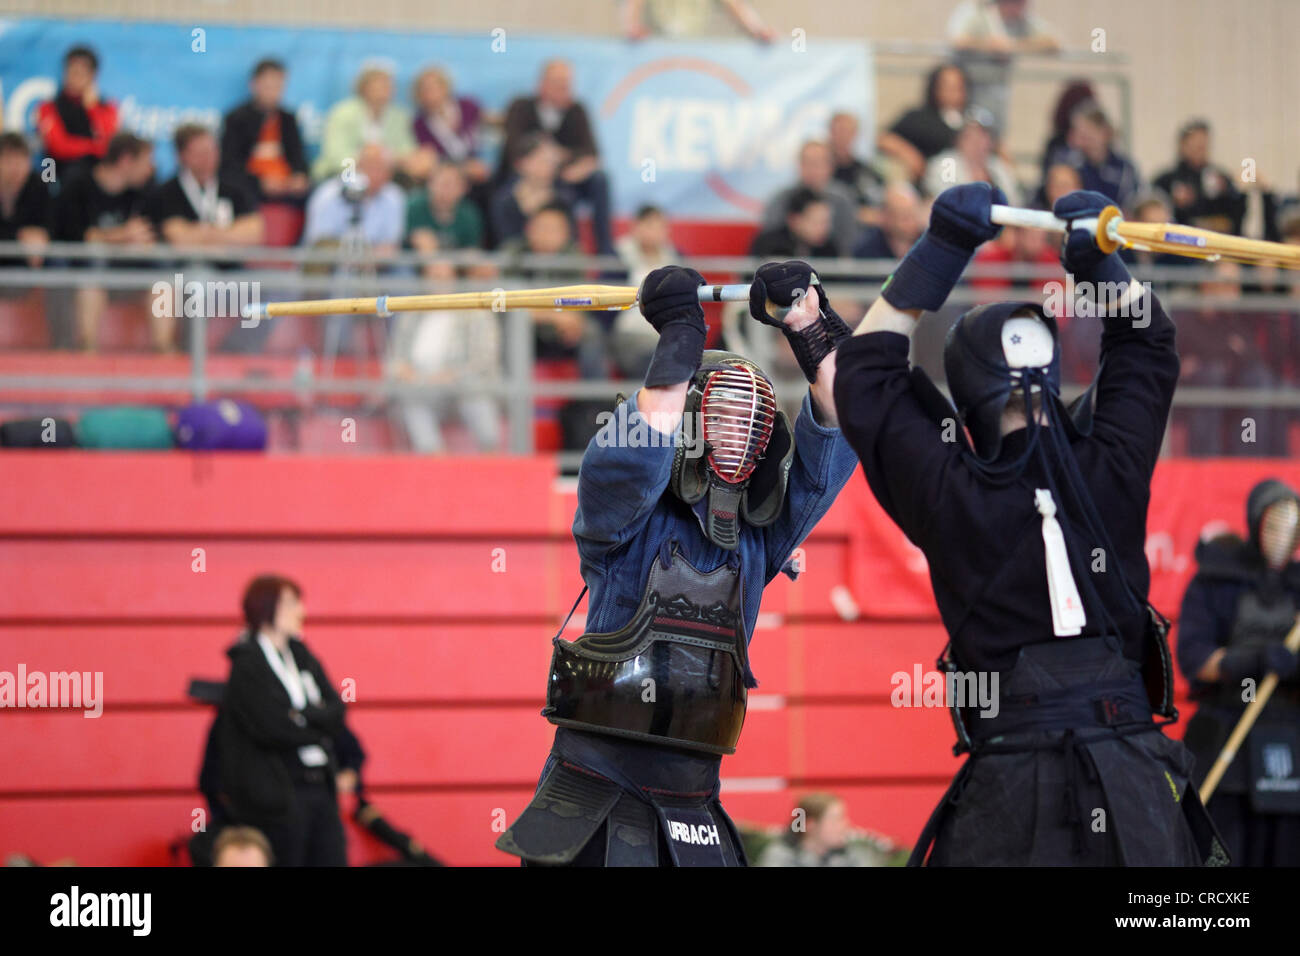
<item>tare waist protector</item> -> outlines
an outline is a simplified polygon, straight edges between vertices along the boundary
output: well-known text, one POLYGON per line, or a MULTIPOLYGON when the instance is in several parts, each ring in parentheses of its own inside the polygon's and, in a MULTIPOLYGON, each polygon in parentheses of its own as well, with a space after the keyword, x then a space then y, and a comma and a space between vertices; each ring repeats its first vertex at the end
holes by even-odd
POLYGON ((746 708, 746 641, 742 611, 742 586, 738 570, 728 564, 706 573, 696 570, 674 547, 665 564, 661 558, 654 561, 639 607, 627 626, 610 633, 586 633, 571 643, 555 637, 544 716, 554 724, 710 753, 733 754, 743 725, 746 708))

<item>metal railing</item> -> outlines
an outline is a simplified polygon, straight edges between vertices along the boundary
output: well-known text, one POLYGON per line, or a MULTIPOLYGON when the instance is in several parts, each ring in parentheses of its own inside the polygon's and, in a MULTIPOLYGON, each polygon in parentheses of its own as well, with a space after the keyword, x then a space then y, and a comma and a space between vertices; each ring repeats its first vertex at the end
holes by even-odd
MULTIPOLYGON (((68 290, 84 287, 152 293, 161 286, 173 291, 178 273, 184 283, 246 283, 262 301, 531 287, 593 282, 625 284, 618 259, 583 255, 515 256, 481 252, 439 254, 437 262, 477 269, 477 276, 435 281, 418 275, 430 258, 413 253, 402 253, 369 263, 381 274, 304 274, 303 267, 356 266, 348 251, 274 247, 207 249, 200 255, 160 246, 134 247, 52 243, 40 249, 43 267, 0 266, 0 287, 12 298, 23 289, 68 290), (520 273, 545 273, 545 279, 526 278, 520 273), (213 266, 238 262, 237 270, 213 266)), ((208 327, 213 319, 238 319, 238 314, 209 315, 204 311, 190 317, 188 374, 18 373, 0 367, 0 406, 34 406, 41 395, 166 393, 200 400, 216 395, 281 395, 309 401, 361 396, 374 409, 395 401, 435 401, 449 396, 482 395, 501 402, 510 453, 533 452, 533 423, 538 400, 611 399, 618 393, 631 394, 641 383, 632 379, 538 380, 535 375, 533 318, 525 311, 502 313, 499 376, 450 384, 400 381, 391 374, 384 354, 374 354, 376 372, 362 368, 346 376, 317 374, 314 353, 310 374, 269 375, 263 366, 247 378, 212 374, 208 327)), ((940 369, 937 351, 946 324, 962 309, 997 298, 1042 299, 1045 283, 1062 281, 1061 268, 1046 264, 976 262, 938 317, 927 318, 919 328, 913 358, 930 369, 940 369), (979 281, 1015 282, 1020 289, 980 288, 979 281)), ((1300 300, 1294 294, 1253 292, 1214 300, 1198 293, 1196 284, 1221 279, 1212 265, 1197 263, 1184 266, 1134 267, 1136 278, 1154 283, 1171 315, 1193 309, 1276 315, 1300 328, 1300 300)), ((877 295, 896 261, 835 259, 815 262, 840 313, 853 324, 877 295)), ((725 335, 739 336, 748 355, 773 372, 779 396, 788 404, 796 403, 806 388, 775 330, 743 318, 724 323, 725 335)), ((1179 388, 1175 407, 1300 409, 1300 389, 1292 380, 1275 389, 1179 388)), ((689 263, 711 279, 746 279, 762 260, 745 257, 690 257, 689 263)), ((33 254, 33 248, 0 242, 0 261, 33 254)), ((1066 382, 1066 397, 1079 393, 1085 383, 1066 382)), ((560 461, 571 465, 578 453, 567 452, 560 461)), ((386 320, 371 318, 382 332, 386 320)))

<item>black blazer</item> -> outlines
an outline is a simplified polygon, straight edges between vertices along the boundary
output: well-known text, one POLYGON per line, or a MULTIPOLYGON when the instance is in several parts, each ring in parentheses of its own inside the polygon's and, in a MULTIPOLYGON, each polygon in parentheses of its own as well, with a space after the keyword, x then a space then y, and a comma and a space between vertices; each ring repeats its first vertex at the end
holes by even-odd
MULTIPOLYGON (((504 143, 501 151, 498 169, 494 178, 497 183, 504 182, 510 176, 521 140, 528 134, 543 129, 535 97, 519 97, 509 104, 504 122, 504 143)), ((553 135, 557 144, 571 151, 575 159, 598 154, 598 148, 587 112, 582 104, 574 101, 564 113, 559 126, 553 135)))
POLYGON ((304 710, 295 714, 288 694, 255 640, 241 641, 226 651, 231 660, 231 674, 225 690, 217 733, 222 794, 234 818, 241 822, 276 822, 294 813, 293 777, 289 769, 300 767, 297 748, 313 744, 321 746, 329 756, 328 774, 331 784, 337 765, 333 740, 342 730, 345 706, 317 660, 300 640, 291 639, 289 647, 300 670, 311 674, 321 693, 321 705, 308 704, 304 710))
MULTIPOLYGON (((224 119, 221 140, 221 176, 238 180, 260 197, 260 186, 256 178, 247 172, 246 165, 258 139, 266 114, 257 108, 250 100, 232 110, 224 119)), ((283 109, 278 109, 280 120, 281 144, 286 162, 294 173, 306 173, 308 168, 300 130, 293 114, 283 109)))

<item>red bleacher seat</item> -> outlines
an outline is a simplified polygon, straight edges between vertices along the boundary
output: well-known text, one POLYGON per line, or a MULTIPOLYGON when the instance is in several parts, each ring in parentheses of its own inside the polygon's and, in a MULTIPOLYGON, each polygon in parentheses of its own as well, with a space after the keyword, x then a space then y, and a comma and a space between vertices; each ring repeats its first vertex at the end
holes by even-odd
POLYGON ((40 289, 18 299, 0 298, 0 349, 36 349, 49 347, 49 327, 44 312, 45 295, 40 289))
POLYGON ((305 217, 302 207, 284 203, 264 203, 260 208, 264 224, 264 235, 263 244, 267 246, 284 247, 296 245, 301 237, 305 217))

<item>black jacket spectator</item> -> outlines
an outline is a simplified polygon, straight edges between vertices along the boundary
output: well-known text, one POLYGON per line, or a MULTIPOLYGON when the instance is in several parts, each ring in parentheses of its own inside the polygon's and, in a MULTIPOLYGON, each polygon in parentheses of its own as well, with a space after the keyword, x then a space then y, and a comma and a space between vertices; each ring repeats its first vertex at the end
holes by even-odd
POLYGON ((87 231, 92 228, 112 228, 123 224, 133 217, 143 213, 146 193, 142 190, 126 189, 117 193, 108 193, 97 183, 92 167, 65 183, 53 203, 50 224, 51 237, 54 241, 77 242, 85 240, 87 231))
MULTIPOLYGON (((260 196, 260 187, 257 178, 247 168, 255 146, 258 142, 269 113, 261 111, 251 99, 230 112, 224 119, 221 140, 221 177, 227 180, 241 183, 253 196, 260 196)), ((293 113, 278 107, 274 112, 278 118, 280 144, 284 160, 293 174, 308 174, 308 167, 301 133, 293 113)))
POLYGON ((598 155, 598 149, 588 114, 580 102, 574 101, 558 116, 558 124, 549 129, 543 122, 538 107, 538 97, 518 97, 509 106, 504 123, 504 145, 497 174, 497 180, 507 179, 519 145, 529 133, 546 131, 557 144, 570 152, 572 158, 598 155))
POLYGON ((290 638, 287 646, 300 673, 311 676, 319 693, 319 701, 296 710, 284 684, 273 670, 258 639, 240 641, 227 651, 232 667, 223 700, 218 735, 221 798, 234 821, 260 828, 272 842, 278 866, 343 864, 345 856, 334 790, 338 761, 333 742, 343 731, 345 706, 317 660, 300 640, 290 638), (323 766, 308 765, 303 755, 304 748, 319 748, 328 759, 323 766))
MULTIPOLYGON (((16 134, 2 134, 0 138, 0 241, 15 241, 22 236, 30 239, 38 235, 42 240, 47 238, 51 209, 51 197, 47 184, 30 168, 30 152, 22 138, 16 134)), ((0 257, 0 266, 26 265, 24 257, 0 257)))
MULTIPOLYGON (((200 221, 200 215, 191 202, 181 184, 180 177, 176 176, 159 185, 145 199, 144 214, 161 230, 162 223, 168 219, 179 218, 194 222, 200 221)), ((259 207, 258 201, 241 180, 228 177, 223 174, 218 179, 217 197, 219 202, 229 202, 233 218, 256 212, 259 207)))

